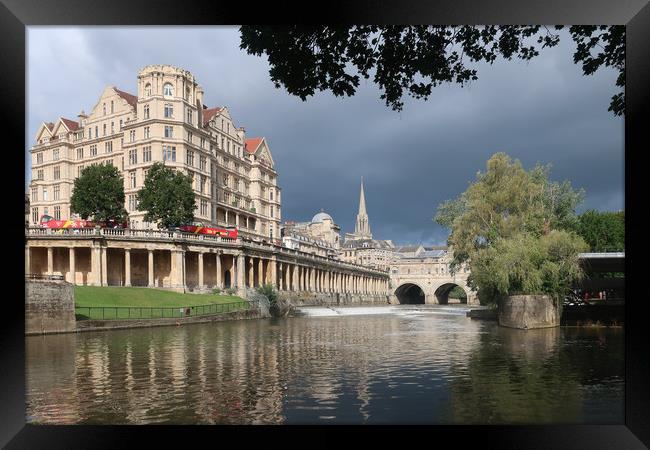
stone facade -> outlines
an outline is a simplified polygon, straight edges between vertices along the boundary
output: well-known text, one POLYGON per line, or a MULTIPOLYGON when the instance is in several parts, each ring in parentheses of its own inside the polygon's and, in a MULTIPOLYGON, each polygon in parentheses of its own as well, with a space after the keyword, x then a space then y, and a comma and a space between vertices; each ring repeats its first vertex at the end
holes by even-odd
POLYGON ((50 333, 57 333, 74 331, 76 326, 73 284, 64 281, 36 280, 25 280, 25 330, 27 335, 50 333))
POLYGON ((310 222, 301 222, 287 221, 282 228, 282 244, 286 247, 333 258, 337 256, 337 252, 340 247, 340 228, 334 221, 330 215, 326 213, 322 210, 315 215, 310 222))
POLYGON ((390 287, 392 294, 392 301, 398 303, 412 303, 445 304, 455 302, 448 297, 451 290, 456 286, 460 286, 465 292, 468 304, 478 304, 478 298, 475 292, 471 291, 467 285, 467 279, 470 273, 468 265, 463 265, 455 273, 451 274, 450 265, 454 254, 445 247, 426 247, 417 245, 399 247, 395 249, 390 267, 390 287))
POLYGON ((500 326, 523 329, 530 329, 556 327, 560 325, 561 314, 561 310, 559 302, 546 295, 513 295, 500 300, 498 304, 498 322, 500 326))
POLYGON ((130 94, 112 86, 106 87, 89 113, 80 112, 77 120, 61 118, 51 123, 43 123, 37 132, 35 145, 30 149, 32 160, 32 174, 29 191, 31 205, 30 225, 37 225, 41 215, 46 214, 61 219, 74 217, 70 210, 70 199, 74 181, 85 167, 94 164, 108 164, 117 166, 124 178, 125 207, 129 213, 131 228, 137 229, 153 227, 144 221, 144 212, 137 210, 136 193, 142 188, 147 171, 154 162, 161 161, 192 176, 197 208, 195 212, 196 220, 214 226, 237 226, 242 235, 261 239, 280 240, 281 195, 273 160, 267 141, 262 137, 247 138, 244 128, 236 127, 227 107, 209 108, 203 104, 204 92, 190 72, 169 65, 151 65, 140 70, 137 77, 137 95, 130 94))

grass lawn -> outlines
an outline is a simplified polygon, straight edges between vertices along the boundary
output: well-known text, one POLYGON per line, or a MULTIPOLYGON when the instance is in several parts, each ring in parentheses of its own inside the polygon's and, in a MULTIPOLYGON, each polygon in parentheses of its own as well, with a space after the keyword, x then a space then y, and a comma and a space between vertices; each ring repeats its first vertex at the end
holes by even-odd
POLYGON ((248 308, 248 303, 235 303, 244 301, 239 297, 226 295, 206 294, 186 294, 150 288, 122 287, 75 286, 75 302, 77 319, 116 319, 169 318, 221 313, 248 308))

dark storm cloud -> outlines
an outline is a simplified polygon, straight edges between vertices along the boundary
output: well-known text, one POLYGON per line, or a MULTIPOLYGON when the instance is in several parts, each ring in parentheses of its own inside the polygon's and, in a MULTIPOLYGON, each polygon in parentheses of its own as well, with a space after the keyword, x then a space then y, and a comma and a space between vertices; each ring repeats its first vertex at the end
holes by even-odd
POLYGON ((624 208, 623 174, 623 120, 606 111, 611 97, 616 93, 614 71, 608 70, 586 78, 572 61, 573 44, 566 33, 559 47, 545 50, 531 62, 505 61, 479 66, 479 79, 467 87, 449 86, 436 87, 428 101, 406 99, 404 111, 398 114, 384 105, 373 82, 363 82, 353 98, 338 98, 322 92, 304 102, 272 86, 266 59, 249 55, 240 50, 237 28, 219 27, 204 28, 154 27, 134 28, 94 27, 76 28, 30 27, 28 34, 28 147, 42 121, 51 121, 62 115, 74 119, 80 109, 91 110, 104 87, 111 84, 134 94, 137 70, 149 64, 171 64, 190 70, 205 89, 207 106, 228 106, 237 125, 246 127, 248 136, 265 136, 271 146, 283 194, 283 220, 308 220, 323 207, 347 233, 353 230, 358 204, 360 179, 363 175, 371 228, 375 237, 399 242, 443 243, 448 233, 432 221, 438 203, 461 194, 493 153, 503 150, 529 168, 538 162, 552 165, 551 178, 561 181, 567 179, 577 188, 584 188, 587 195, 581 210, 589 208, 612 210, 624 208))

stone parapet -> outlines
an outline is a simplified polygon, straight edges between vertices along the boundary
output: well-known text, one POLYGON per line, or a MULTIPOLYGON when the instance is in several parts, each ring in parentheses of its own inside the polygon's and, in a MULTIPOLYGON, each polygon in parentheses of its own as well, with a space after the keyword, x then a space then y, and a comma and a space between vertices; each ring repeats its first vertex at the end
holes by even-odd
POLYGON ((74 285, 65 281, 49 280, 41 280, 27 279, 25 283, 25 334, 40 334, 70 332, 75 330, 76 323, 75 318, 74 285))
POLYGON ((529 329, 555 327, 560 325, 561 308, 559 302, 546 295, 513 295, 500 300, 498 306, 498 322, 500 326, 522 329, 529 329))

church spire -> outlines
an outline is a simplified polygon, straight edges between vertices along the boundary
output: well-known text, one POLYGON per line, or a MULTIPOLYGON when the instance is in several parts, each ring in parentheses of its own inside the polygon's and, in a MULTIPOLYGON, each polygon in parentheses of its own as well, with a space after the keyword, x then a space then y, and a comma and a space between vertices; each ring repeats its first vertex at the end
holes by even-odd
POLYGON ((366 210, 365 198, 363 184, 363 176, 361 179, 361 184, 359 206, 359 213, 358 211, 355 227, 355 234, 357 238, 372 239, 372 235, 370 230, 368 216, 366 210))

